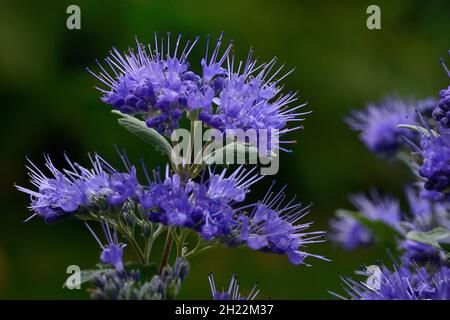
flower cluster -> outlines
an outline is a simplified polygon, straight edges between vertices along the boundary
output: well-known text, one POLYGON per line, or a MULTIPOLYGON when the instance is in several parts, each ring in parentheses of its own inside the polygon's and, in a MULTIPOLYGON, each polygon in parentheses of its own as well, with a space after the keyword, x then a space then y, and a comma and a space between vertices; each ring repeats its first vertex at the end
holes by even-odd
MULTIPOLYGON (((154 44, 145 46, 137 41, 136 48, 122 54, 114 47, 103 63, 97 62, 99 72, 88 71, 107 87, 97 88, 102 93, 101 100, 122 116, 118 123, 170 157, 164 173, 158 169, 148 171, 143 161, 141 170, 131 163, 125 153, 118 152, 125 169, 118 170, 97 154, 90 156, 90 167, 83 166, 65 157, 67 168, 61 170, 54 165, 49 156, 45 156, 46 171, 29 161, 28 167, 32 187, 15 186, 18 190, 29 195, 31 216, 41 217, 49 224, 65 218, 82 221, 101 247, 100 262, 95 270, 86 270, 94 287, 91 291, 92 299, 110 299, 155 300, 175 298, 189 270, 188 259, 221 245, 229 247, 244 246, 261 252, 285 255, 293 265, 306 264, 306 258, 311 257, 328 260, 324 257, 306 252, 306 246, 323 241, 323 231, 310 231, 311 222, 304 223, 300 220, 308 213, 309 206, 304 207, 293 199, 287 202, 284 188, 275 193, 272 185, 262 200, 250 203, 247 196, 254 184, 262 179, 255 166, 249 169, 241 167, 217 170, 202 163, 175 162, 172 156, 175 146, 167 140, 175 129, 190 121, 192 130, 197 119, 227 135, 231 131, 237 137, 241 131, 252 130, 269 139, 267 147, 287 151, 281 144, 294 142, 289 140, 278 141, 278 137, 301 127, 289 127, 289 123, 303 121, 302 104, 295 105, 298 98, 296 93, 283 93, 282 80, 293 71, 283 72, 284 65, 276 68, 276 59, 258 65, 251 50, 246 61, 236 63, 232 53, 233 41, 223 47, 223 33, 219 36, 211 51, 209 35, 206 44, 206 52, 200 62, 201 73, 192 71, 189 58, 199 39, 182 44, 180 34, 173 45, 169 32, 166 39, 155 38, 154 44), (166 238, 161 254, 159 270, 155 268, 154 251, 160 248, 154 245, 165 232, 166 238), (133 249, 137 261, 124 262, 124 249, 133 249), (105 244, 94 232, 94 223, 100 223, 106 240, 105 244), (169 263, 176 254, 174 265, 169 263)), ((239 285, 233 276, 228 291, 217 292, 212 274, 209 278, 214 299, 244 299, 239 293, 239 285)), ((246 299, 254 299, 259 292, 255 286, 246 299)), ((197 150, 191 138, 187 143, 190 149, 197 150)))
MULTIPOLYGON (((356 195, 349 197, 352 203, 365 218, 371 221, 382 221, 391 226, 396 228, 401 220, 400 204, 396 199, 390 196, 381 197, 377 192, 373 192, 372 199, 361 194, 356 195)), ((331 235, 332 240, 341 245, 347 250, 353 250, 360 246, 365 246, 373 243, 374 239, 374 233, 362 224, 349 213, 342 211, 337 218, 331 221, 332 234, 331 235)))
MULTIPOLYGON (((450 299, 450 280, 448 244, 450 240, 450 216, 449 212, 450 188, 450 168, 449 89, 440 91, 440 101, 430 98, 412 103, 398 98, 385 100, 381 106, 370 105, 366 111, 355 112, 353 118, 348 121, 353 129, 360 131, 362 140, 372 152, 397 158, 407 164, 418 181, 405 187, 405 194, 409 207, 406 211, 400 209, 400 201, 392 197, 383 197, 377 196, 372 200, 362 196, 351 197, 351 200, 359 212, 339 210, 336 219, 331 222, 332 232, 331 239, 349 251, 363 245, 372 244, 378 240, 391 246, 396 246, 400 256, 400 263, 396 263, 393 272, 384 266, 375 273, 366 272, 367 282, 360 282, 347 278, 343 278, 346 292, 351 299, 372 300, 417 300, 421 299, 446 300, 450 299), (410 157, 406 152, 412 150, 410 157)), ((442 61, 445 70, 450 77, 448 69, 442 61)))
POLYGON ((382 223, 389 227, 396 235, 400 237, 397 242, 398 247, 402 253, 402 260, 406 263, 413 261, 417 263, 424 263, 431 262, 438 263, 445 260, 445 255, 432 245, 410 240, 405 238, 410 231, 414 231, 427 232, 439 227, 448 227, 450 223, 450 215, 447 214, 446 208, 433 204, 429 201, 420 197, 415 188, 407 187, 405 191, 409 206, 408 212, 402 212, 400 208, 400 202, 391 196, 380 197, 378 193, 374 193, 371 199, 362 195, 354 196, 350 198, 352 202, 358 210, 356 214, 349 211, 342 210, 338 212, 337 217, 330 222, 332 232, 330 238, 346 250, 351 251, 359 247, 371 245, 376 242, 377 233, 373 230, 358 217, 363 217, 370 224, 375 222, 382 223))
POLYGON ((98 243, 102 250, 100 257, 100 261, 104 264, 111 265, 114 269, 103 269, 96 272, 91 280, 95 288, 91 292, 91 298, 97 300, 170 300, 176 297, 180 289, 181 284, 188 274, 190 266, 187 260, 178 257, 173 266, 165 266, 162 270, 160 275, 154 275, 150 281, 142 281, 140 272, 136 270, 125 270, 123 260, 123 248, 127 245, 118 243, 117 229, 114 227, 113 234, 107 222, 103 221, 101 225, 107 241, 107 245, 103 245, 91 227, 86 222, 86 226, 98 243))
POLYGON ((183 282, 189 271, 189 263, 184 259, 178 257, 173 267, 167 266, 162 270, 161 275, 154 275, 150 281, 142 281, 139 271, 133 270, 129 271, 113 269, 108 269, 102 272, 98 272, 94 277, 92 281, 94 288, 91 292, 91 298, 95 300, 173 300, 177 295, 183 282))
POLYGON ((419 175, 425 179, 424 188, 422 194, 425 198, 437 201, 446 201, 450 200, 450 133, 443 130, 439 136, 434 135, 432 132, 421 135, 420 146, 421 147, 420 154, 423 158, 423 162, 419 169, 419 175))
MULTIPOLYGON (((154 171, 152 180, 144 165, 143 170, 148 182, 144 185, 139 183, 136 174, 136 167, 131 165, 125 154, 120 154, 128 171, 120 173, 98 155, 90 157, 93 168, 87 169, 65 157, 71 170, 60 171, 53 166, 49 157, 45 160, 53 177, 48 177, 34 165, 30 165, 32 183, 38 187, 37 191, 18 186, 17 188, 31 195, 31 209, 49 223, 61 218, 77 215, 86 215, 92 212, 100 212, 107 215, 122 209, 124 202, 137 204, 141 213, 151 222, 169 226, 189 228, 197 232, 206 240, 218 239, 228 246, 245 245, 254 250, 286 255, 294 265, 303 264, 306 256, 323 257, 307 253, 299 249, 311 243, 321 242, 320 238, 325 234, 321 231, 307 232, 312 223, 298 224, 296 223, 307 214, 307 208, 293 201, 284 204, 284 189, 277 193, 272 192, 272 186, 262 201, 252 204, 242 205, 251 186, 263 177, 254 174, 254 169, 246 170, 241 166, 227 176, 227 168, 217 174, 209 169, 202 173, 200 181, 182 178, 180 174, 174 174, 167 168, 164 178, 158 169, 154 171)), ((122 247, 116 242, 104 255, 112 258, 122 247)), ((109 243, 117 237, 105 232, 109 243)))
POLYGON ((441 267, 431 275, 425 268, 416 266, 412 268, 402 267, 396 267, 391 271, 383 265, 377 279, 378 283, 372 285, 365 282, 360 282, 347 278, 342 278, 346 286, 345 290, 351 299, 358 300, 450 300, 450 269, 446 267, 441 267))
POLYGON ((321 256, 305 252, 301 249, 307 245, 312 243, 323 242, 324 231, 317 231, 307 232, 312 223, 308 223, 300 224, 298 223, 308 212, 309 207, 302 207, 301 203, 296 203, 294 199, 284 204, 285 195, 283 189, 277 193, 273 192, 271 187, 262 201, 255 204, 249 215, 241 215, 237 218, 240 223, 236 237, 232 242, 245 242, 249 248, 260 251, 286 255, 291 263, 295 265, 304 264, 305 259, 310 256, 324 260, 329 260, 321 256))
POLYGON ((17 185, 17 189, 30 195, 31 201, 30 209, 37 215, 43 217, 48 224, 63 218, 69 217, 76 213, 87 213, 91 211, 108 210, 121 205, 128 199, 134 197, 138 186, 135 167, 128 167, 129 172, 119 172, 106 162, 98 155, 90 157, 92 168, 88 169, 71 161, 66 155, 65 158, 69 168, 61 171, 54 166, 50 158, 45 156, 46 166, 50 173, 49 177, 30 161, 28 167, 31 182, 38 190, 33 190, 17 185))
POLYGON ((209 240, 230 234, 235 224, 234 220, 238 212, 235 205, 245 200, 249 187, 261 178, 253 174, 253 170, 246 171, 241 166, 226 178, 226 168, 219 175, 209 171, 209 179, 203 177, 201 181, 195 182, 191 180, 185 181, 177 174, 170 176, 167 169, 164 181, 157 176, 157 181, 150 184, 150 188, 142 193, 139 198, 142 207, 149 210, 148 218, 152 222, 192 228, 199 232, 205 240, 209 240))
POLYGON ((155 43, 153 49, 150 44, 148 48, 137 42, 137 52, 131 50, 123 56, 115 47, 105 60, 113 74, 109 72, 97 61, 101 71, 98 75, 88 69, 88 71, 109 88, 109 90, 99 89, 103 93, 102 101, 127 114, 144 114, 147 124, 161 132, 170 135, 172 129, 177 127, 183 111, 186 107, 189 95, 197 90, 198 76, 189 70, 189 65, 186 59, 197 41, 189 42, 181 49, 180 45, 181 35, 177 39, 173 53, 170 49, 170 34, 168 34, 166 49, 164 49, 165 42, 161 40, 160 46, 155 34, 155 43))
POLYGON ((245 63, 239 62, 236 68, 234 56, 230 54, 233 45, 232 41, 222 50, 223 34, 217 39, 214 49, 209 54, 210 37, 208 36, 205 54, 200 63, 202 71, 199 75, 190 70, 188 57, 198 41, 198 37, 193 41, 181 46, 181 34, 177 39, 175 45, 171 44, 169 32, 166 40, 155 37, 154 45, 149 45, 147 49, 143 44, 137 43, 137 50, 130 50, 122 56, 115 47, 105 61, 111 71, 107 71, 99 62, 100 73, 87 70, 105 85, 107 89, 97 88, 103 93, 102 101, 125 113, 143 117, 148 126, 167 136, 171 135, 173 129, 178 128, 180 120, 185 113, 189 113, 191 119, 196 116, 208 126, 221 130, 244 130, 253 129, 257 131, 261 129, 271 132, 275 129, 278 136, 301 127, 286 128, 288 123, 302 121, 301 117, 307 113, 299 112, 303 104, 291 107, 297 100, 297 93, 283 94, 280 81, 293 71, 282 74, 283 65, 275 70, 276 59, 272 59, 268 63, 258 64, 250 52, 245 63))
POLYGON ((345 120, 350 125, 353 130, 360 132, 360 138, 370 151, 380 155, 390 157, 395 155, 404 142, 404 137, 413 139, 415 133, 410 130, 397 127, 401 124, 413 125, 417 124, 416 110, 421 105, 425 105, 425 103, 419 103, 393 96, 384 98, 379 105, 373 104, 369 104, 367 108, 363 111, 354 111, 351 117, 345 120))

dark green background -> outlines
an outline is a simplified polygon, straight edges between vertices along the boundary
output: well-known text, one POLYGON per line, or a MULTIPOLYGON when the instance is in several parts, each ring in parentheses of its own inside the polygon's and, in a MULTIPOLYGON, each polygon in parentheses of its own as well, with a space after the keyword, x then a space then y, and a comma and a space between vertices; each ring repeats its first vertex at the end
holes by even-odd
MULTIPOLYGON (((408 171, 400 165, 387 163, 371 155, 342 121, 351 108, 364 106, 366 101, 379 99, 385 93, 397 93, 421 98, 435 94, 449 82, 437 60, 449 49, 450 5, 449 1, 376 1, 382 11, 382 30, 372 32, 366 28, 366 8, 373 1, 190 1, 76 1, 82 11, 82 30, 76 31, 66 30, 66 8, 73 1, 1 1, 0 6, 0 74, 1 120, 0 193, 2 206, 0 225, 0 298, 85 298, 85 291, 62 290, 66 267, 72 263, 88 268, 98 261, 99 247, 81 224, 72 221, 49 226, 38 218, 22 224, 27 215, 28 197, 14 190, 13 182, 28 186, 24 164, 26 155, 41 165, 43 153, 50 153, 59 164, 64 150, 71 158, 87 164, 86 152, 97 151, 113 163, 119 163, 113 145, 117 144, 126 149, 132 160, 144 157, 149 166, 163 165, 165 160, 118 126, 108 107, 99 101, 99 93, 91 87, 97 83, 83 68, 94 65, 94 58, 103 58, 113 44, 122 50, 133 44, 135 35, 142 41, 152 40, 153 31, 183 33, 186 39, 225 31, 228 39, 235 38, 238 56, 244 58, 251 44, 262 60, 277 56, 297 71, 285 81, 288 89, 299 90, 302 98, 314 112, 305 123, 305 129, 292 135, 298 141, 293 154, 283 154, 277 181, 289 184, 289 192, 315 204, 309 218, 316 221, 315 229, 327 229, 335 208, 348 207, 347 194, 376 187, 385 192, 400 193, 404 182, 410 178, 408 171)), ((296 299, 331 298, 326 290, 339 290, 341 275, 350 274, 362 264, 387 258, 386 248, 373 248, 347 253, 328 243, 311 246, 310 252, 323 254, 332 259, 332 263, 310 260, 312 267, 290 265, 285 257, 267 255, 242 249, 220 249, 192 260, 192 269, 180 296, 184 298, 210 298, 207 273, 214 270, 219 286, 227 284, 232 272, 237 272, 245 294, 254 281, 259 281, 263 297, 296 299)), ((201 42, 191 60, 198 61, 205 44, 201 42)), ((269 177, 255 192, 262 192, 273 177, 269 177)))

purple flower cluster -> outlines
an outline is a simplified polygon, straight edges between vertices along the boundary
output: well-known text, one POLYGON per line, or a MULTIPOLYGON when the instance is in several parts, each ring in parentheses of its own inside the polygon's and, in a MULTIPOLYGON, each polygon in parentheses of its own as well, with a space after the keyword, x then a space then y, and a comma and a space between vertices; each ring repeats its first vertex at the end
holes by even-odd
POLYGON ((245 200, 249 187, 262 177, 253 174, 254 170, 247 171, 240 167, 226 178, 226 168, 219 175, 209 171, 209 178, 205 179, 205 173, 199 183, 191 180, 184 181, 178 174, 170 175, 167 169, 165 180, 161 179, 157 173, 155 181, 150 183, 150 187, 139 196, 141 206, 149 211, 149 220, 167 225, 181 226, 194 229, 200 233, 205 240, 209 240, 220 237, 230 235, 236 223, 235 219, 239 212, 234 205, 245 200))
MULTIPOLYGON (((409 215, 402 213, 399 205, 399 201, 389 196, 381 197, 376 193, 372 195, 373 200, 361 195, 351 197, 351 201, 363 216, 372 221, 382 221, 404 235, 409 231, 413 230, 427 232, 441 225, 445 217, 439 219, 432 213, 436 210, 429 201, 420 197, 414 188, 410 187, 404 189, 408 200, 409 208, 409 215)), ((359 247, 369 245, 373 243, 376 236, 373 231, 362 224, 349 213, 342 211, 337 218, 331 221, 331 226, 332 230, 331 239, 346 250, 351 251, 359 247)), ((398 247, 402 252, 402 261, 409 264, 412 260, 417 263, 438 263, 442 261, 442 256, 439 250, 429 245, 410 240, 398 240, 398 247)))
POLYGON ((225 177, 226 169, 220 174, 209 173, 209 179, 203 179, 199 182, 187 181, 183 182, 178 175, 167 175, 164 181, 157 179, 156 185, 150 184, 150 197, 146 193, 140 201, 141 205, 149 210, 149 221, 192 228, 200 233, 205 240, 219 239, 228 246, 245 245, 252 249, 264 252, 286 255, 291 263, 296 265, 303 264, 306 257, 311 256, 322 259, 328 260, 323 257, 304 252, 300 249, 308 244, 324 241, 319 239, 325 234, 321 231, 313 232, 305 232, 313 223, 297 224, 297 222, 307 214, 307 208, 302 208, 301 204, 291 201, 284 203, 285 196, 283 190, 278 193, 274 194, 270 188, 264 199, 260 202, 248 205, 234 206, 244 200, 249 187, 262 177, 251 174, 253 170, 245 171, 241 166, 229 176, 225 177), (249 213, 244 209, 250 209, 249 213))
POLYGON ((188 41, 182 49, 180 46, 181 34, 177 40, 172 52, 170 45, 170 32, 165 43, 163 38, 159 44, 155 33, 154 49, 149 44, 148 49, 143 45, 137 42, 137 53, 132 50, 123 55, 115 48, 105 60, 113 74, 109 72, 97 61, 101 71, 98 75, 88 69, 88 71, 110 89, 108 90, 98 88, 103 94, 102 101, 127 114, 144 114, 147 125, 165 134, 170 135, 172 129, 177 128, 183 112, 187 107, 188 96, 197 90, 198 76, 188 70, 189 65, 186 59, 198 40, 192 42, 188 41))
MULTIPOLYGON (((308 113, 297 112, 304 104, 291 108, 290 105, 297 100, 296 93, 281 94, 282 87, 277 84, 293 71, 288 72, 277 80, 273 80, 275 76, 280 73, 284 66, 279 67, 271 76, 272 70, 276 63, 276 58, 265 64, 259 65, 253 59, 251 50, 245 64, 240 62, 236 70, 234 64, 234 56, 228 63, 228 69, 223 73, 219 73, 211 80, 214 84, 208 87, 217 87, 217 83, 220 83, 221 90, 216 90, 217 95, 213 97, 210 103, 205 104, 198 118, 212 127, 224 131, 230 131, 254 129, 257 133, 261 130, 267 130, 271 132, 276 132, 280 135, 301 127, 286 128, 287 122, 298 122, 304 119, 298 118, 308 113)), ((203 71, 203 79, 206 84, 210 73, 203 71)), ((205 92, 214 92, 210 88, 205 92)), ((284 141, 288 143, 292 141, 284 141)), ((279 148, 286 151, 284 148, 279 148)))
POLYGON ((96 210, 96 206, 101 204, 101 199, 106 199, 113 204, 119 204, 122 197, 125 202, 125 198, 121 196, 121 192, 129 192, 129 186, 136 182, 135 169, 128 173, 119 173, 109 166, 100 156, 96 155, 90 158, 93 169, 89 170, 72 161, 66 156, 65 156, 69 169, 61 171, 54 166, 50 158, 45 156, 46 166, 51 175, 48 177, 36 166, 30 160, 28 167, 31 183, 39 190, 35 191, 21 186, 16 186, 18 190, 29 194, 31 198, 31 202, 30 209, 34 212, 33 216, 38 215, 44 218, 47 223, 51 223, 56 221, 61 218, 69 216, 81 209, 92 210, 96 210), (111 171, 109 173, 103 168, 106 168, 111 171))
MULTIPOLYGON (((399 201, 394 198, 389 196, 381 197, 378 193, 374 192, 371 199, 361 194, 351 196, 350 200, 353 204, 364 217, 373 221, 381 221, 395 228, 401 220, 401 213, 399 201)), ((353 250, 360 246, 371 244, 374 239, 374 235, 372 231, 367 228, 350 215, 343 213, 341 216, 331 221, 332 234, 331 236, 332 240, 341 245, 347 250, 353 250)))
POLYGON ((94 277, 92 281, 94 287, 91 291, 91 298, 97 300, 173 300, 178 295, 182 283, 189 272, 190 266, 186 259, 181 258, 177 258, 173 266, 165 266, 160 274, 154 275, 149 281, 145 281, 145 275, 141 275, 140 271, 134 270, 123 270, 109 269, 99 271, 94 277))
POLYGON ((291 263, 295 265, 304 264, 305 259, 310 256, 324 260, 329 260, 321 256, 307 253, 302 250, 305 246, 312 243, 323 242, 322 238, 326 234, 322 231, 305 232, 312 224, 311 222, 302 224, 297 223, 308 213, 309 207, 302 207, 302 203, 295 203, 295 199, 285 202, 286 195, 283 193, 284 188, 278 193, 272 192, 272 186, 262 201, 255 204, 249 215, 243 213, 236 219, 239 223, 239 226, 235 228, 234 237, 229 241, 230 245, 244 243, 251 249, 265 252, 286 255, 291 263))
POLYGON ((448 201, 450 198, 449 186, 450 188, 450 136, 448 132, 441 130, 440 135, 436 135, 431 132, 428 135, 422 134, 420 144, 420 153, 423 159, 423 162, 419 169, 419 173, 425 180, 422 196, 428 199, 436 201, 448 201))
MULTIPOLYGON (((404 226, 408 231, 412 230, 425 232, 430 231, 439 226, 442 220, 434 214, 436 208, 429 200, 425 199, 419 195, 415 188, 407 187, 405 193, 409 204, 410 212, 409 217, 402 222, 404 226)), ((399 242, 399 247, 403 252, 402 257, 402 261, 407 264, 411 262, 420 263, 437 263, 441 262, 441 254, 439 250, 430 245, 410 240, 403 240, 399 242)))
MULTIPOLYGON (((380 155, 391 157, 395 156, 406 164, 421 180, 406 187, 405 192, 410 209, 405 213, 400 210, 399 201, 389 197, 382 198, 377 195, 373 201, 363 196, 356 196, 351 199, 359 213, 342 210, 337 212, 337 218, 331 222, 333 240, 341 245, 347 250, 352 250, 359 246, 370 244, 379 239, 397 243, 401 264, 392 271, 384 267, 373 272, 369 267, 364 275, 368 276, 367 281, 360 282, 345 278, 346 291, 351 299, 376 300, 389 300, 450 299, 450 269, 448 269, 448 256, 445 246, 439 247, 436 239, 450 228, 448 204, 450 197, 450 113, 450 87, 440 92, 439 102, 432 98, 414 101, 397 98, 385 98, 380 105, 370 104, 365 111, 356 111, 347 121, 353 129, 360 132, 361 139, 370 150, 380 155), (411 158, 406 158, 403 152, 404 142, 415 150, 411 158), (381 224, 374 221, 382 222, 392 228, 383 230, 381 224), (399 128, 400 123, 407 126, 399 128)), ((450 72, 441 58, 441 64, 450 78, 450 72)))
POLYGON ((293 71, 290 71, 276 79, 282 71, 283 66, 272 72, 276 63, 275 59, 260 65, 253 59, 251 50, 245 64, 241 62, 235 67, 234 56, 230 56, 232 41, 221 54, 222 34, 217 40, 214 50, 209 54, 209 36, 205 57, 201 60, 202 74, 198 75, 189 69, 188 56, 198 40, 188 42, 181 51, 180 46, 180 34, 172 51, 169 33, 166 42, 163 38, 159 43, 155 35, 155 45, 147 49, 141 44, 137 43, 137 53, 131 50, 123 55, 114 48, 105 61, 113 73, 109 72, 99 63, 100 71, 98 75, 88 69, 90 73, 107 86, 107 90, 98 88, 103 94, 102 101, 126 114, 141 115, 146 121, 147 125, 166 135, 170 135, 173 129, 178 127, 179 121, 185 112, 197 111, 198 118, 206 124, 221 131, 254 129, 277 130, 278 136, 301 127, 287 129, 288 122, 298 122, 305 113, 298 112, 303 105, 290 107, 297 99, 296 93, 282 94, 280 81, 293 71), (227 67, 222 66, 226 63, 227 67))
POLYGON ((354 111, 351 118, 346 119, 347 123, 351 126, 353 130, 360 132, 360 138, 369 150, 383 156, 393 156, 397 152, 404 141, 404 137, 412 139, 415 133, 411 130, 396 127, 401 124, 415 125, 417 116, 415 110, 416 104, 397 97, 387 97, 382 100, 380 105, 371 104, 363 111, 354 111))
POLYGON ((381 272, 378 278, 379 283, 373 286, 363 282, 358 282, 354 280, 345 278, 343 280, 346 286, 345 290, 351 299, 358 300, 422 300, 426 299, 437 300, 446 300, 450 299, 450 269, 446 267, 441 267, 432 275, 424 268, 416 267, 412 269, 407 267, 396 267, 391 271, 383 266, 380 270, 381 272))
POLYGON ((436 248, 430 245, 410 240, 403 240, 399 245, 399 249, 403 250, 403 254, 402 254, 401 258, 404 263, 408 263, 413 262, 422 264, 427 263, 432 263, 434 264, 442 262, 442 256, 440 251, 436 248))
POLYGON ((223 289, 222 291, 217 291, 214 278, 212 272, 208 277, 209 282, 213 299, 214 300, 254 300, 259 293, 258 284, 255 284, 248 295, 246 297, 241 295, 239 292, 239 283, 233 273, 227 292, 223 289))
POLYGON ((368 246, 374 242, 374 237, 373 232, 364 226, 359 222, 351 216, 347 215, 340 215, 338 218, 331 220, 330 225, 332 230, 332 234, 330 236, 331 240, 340 245, 347 251, 353 251, 359 247, 368 246))
MULTIPOLYGON (((148 180, 146 185, 139 184, 136 175, 136 168, 130 164, 126 156, 121 155, 127 169, 127 172, 119 172, 96 154, 91 160, 94 169, 89 170, 71 161, 66 157, 70 170, 58 171, 47 156, 47 166, 54 177, 47 177, 35 166, 31 164, 31 181, 39 190, 35 191, 22 187, 16 187, 31 196, 31 209, 49 223, 53 222, 60 218, 90 212, 109 212, 120 209, 123 204, 128 201, 139 205, 140 210, 151 222, 194 229, 206 240, 219 239, 228 246, 245 245, 254 250, 287 255, 292 264, 302 264, 308 255, 323 259, 325 258, 304 252, 300 249, 308 244, 322 241, 323 232, 306 232, 312 223, 296 224, 307 213, 307 209, 292 201, 285 203, 283 190, 275 194, 270 190, 262 202, 246 205, 242 205, 251 186, 263 177, 254 174, 255 168, 246 171, 242 166, 227 176, 227 168, 218 174, 208 169, 202 172, 200 181, 185 179, 178 174, 172 174, 167 167, 164 179, 158 170, 154 171, 152 180, 143 165, 144 173, 148 180), (246 209, 251 209, 249 214, 246 209)), ((111 234, 105 231, 110 245, 103 252, 104 260, 115 265, 122 248, 111 234)))

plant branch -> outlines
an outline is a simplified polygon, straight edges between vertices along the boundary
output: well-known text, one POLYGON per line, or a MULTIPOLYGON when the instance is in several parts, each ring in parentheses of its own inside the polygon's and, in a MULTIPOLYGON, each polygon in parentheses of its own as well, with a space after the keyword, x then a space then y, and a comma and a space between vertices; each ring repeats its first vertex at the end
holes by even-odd
POLYGON ((174 238, 173 237, 172 228, 170 227, 167 234, 166 241, 164 247, 160 265, 159 273, 161 273, 163 268, 167 265, 169 259, 173 241, 174 238))

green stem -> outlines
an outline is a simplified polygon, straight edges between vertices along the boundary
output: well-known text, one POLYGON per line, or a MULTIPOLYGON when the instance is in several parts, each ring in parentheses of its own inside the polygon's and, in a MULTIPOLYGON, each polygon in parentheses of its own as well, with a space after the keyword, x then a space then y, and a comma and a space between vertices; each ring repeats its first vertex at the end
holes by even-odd
POLYGON ((143 264, 146 262, 145 257, 139 245, 134 238, 132 234, 131 234, 124 228, 119 224, 116 224, 117 231, 125 238, 127 239, 131 246, 134 250, 138 257, 139 261, 143 264))
POLYGON ((150 257, 153 244, 156 239, 161 233, 164 229, 163 225, 159 224, 158 227, 152 235, 148 237, 146 244, 145 251, 145 257, 147 265, 150 264, 150 257))
POLYGON ((171 250, 174 237, 173 239, 173 237, 172 228, 169 228, 168 231, 166 239, 161 260, 159 272, 161 273, 163 268, 167 265, 171 250))
POLYGON ((136 253, 138 257, 140 262, 145 265, 146 264, 146 260, 144 255, 141 249, 136 241, 133 236, 129 235, 125 236, 125 237, 129 242, 136 253))
POLYGON ((183 257, 187 259, 192 259, 194 257, 204 253, 210 249, 217 247, 213 245, 209 245, 211 246, 207 246, 200 248, 202 249, 194 250, 192 251, 185 255, 187 256, 183 257))
POLYGON ((180 236, 176 237, 175 242, 176 240, 177 250, 177 257, 182 257, 183 255, 183 246, 188 235, 188 232, 185 230, 181 230, 180 236))

